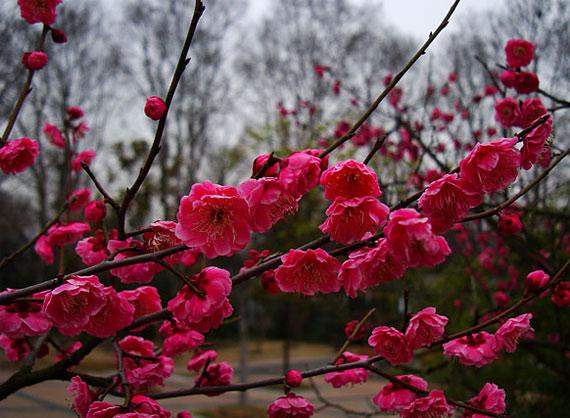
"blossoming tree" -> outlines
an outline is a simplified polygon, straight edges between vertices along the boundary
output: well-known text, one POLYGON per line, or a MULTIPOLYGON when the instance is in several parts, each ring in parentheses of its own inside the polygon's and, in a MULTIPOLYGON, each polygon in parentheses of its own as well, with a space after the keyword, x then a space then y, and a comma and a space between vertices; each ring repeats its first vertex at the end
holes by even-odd
MULTIPOLYGON (((168 417, 173 414, 160 405, 159 399, 199 395, 213 396, 281 384, 284 393, 266 407, 269 417, 308 417, 314 415, 315 405, 294 390, 306 379, 321 375, 334 388, 365 382, 371 373, 388 381, 370 396, 379 412, 395 413, 405 418, 442 417, 460 413, 465 417, 506 417, 508 393, 490 381, 465 401, 450 398, 441 388, 430 387, 426 376, 392 373, 408 364, 420 353, 435 352, 465 367, 482 368, 515 351, 521 343, 534 337, 530 304, 552 303, 560 308, 570 306, 570 288, 564 278, 570 259, 554 266, 544 254, 536 254, 537 269, 528 272, 515 302, 504 290, 493 295, 499 307, 461 330, 435 306, 426 306, 416 312, 408 312, 407 295, 403 324, 377 322, 368 336, 365 323, 376 320, 373 311, 346 326, 346 340, 329 364, 264 380, 232 383, 234 368, 205 342, 235 311, 229 299, 234 289, 259 278, 270 291, 308 296, 341 292, 351 299, 400 279, 416 268, 430 269, 443 264, 453 252, 470 256, 469 224, 499 216, 497 225, 478 238, 503 248, 503 240, 496 230, 508 235, 523 228, 516 202, 534 188, 570 153, 549 143, 554 127, 553 116, 537 97, 526 97, 540 90, 538 74, 525 70, 533 60, 536 46, 528 40, 510 39, 505 45, 506 63, 501 74, 490 73, 495 85, 485 87, 485 96, 493 98, 495 117, 504 130, 504 137, 496 138, 497 130, 487 130, 489 141, 479 142, 481 133, 469 144, 457 144, 456 151, 463 152, 455 169, 447 166, 438 156, 442 149, 422 143, 422 125, 411 118, 404 105, 403 90, 397 85, 447 25, 460 0, 455 1, 441 23, 396 75, 385 78, 385 87, 353 123, 339 123, 332 138, 319 140, 320 149, 308 147, 285 155, 263 154, 254 159, 251 177, 241 181, 237 187, 205 181, 190 185, 190 192, 180 200, 176 220, 159 220, 134 231, 127 230, 129 209, 159 153, 173 98, 188 62, 188 54, 205 6, 198 0, 166 97, 149 96, 143 112, 156 123, 156 134, 140 173, 119 199, 110 195, 89 166, 96 154, 91 150, 79 151, 78 140, 86 132, 81 108, 68 106, 64 126, 48 125, 43 129, 49 143, 66 154, 66 201, 57 215, 32 240, 0 261, 1 269, 32 247, 46 264, 57 264, 58 275, 34 285, 0 293, 0 345, 9 361, 22 363, 19 370, 0 386, 2 399, 25 387, 49 380, 68 380, 75 413, 81 417, 168 417), (231 272, 217 265, 219 260, 246 250, 253 234, 264 234, 298 211, 308 193, 322 193, 329 204, 317 239, 276 254, 254 250, 240 271, 231 272), (383 173, 370 164, 376 154, 398 161, 417 159, 420 147, 439 168, 421 177, 418 169, 410 176, 421 189, 389 206, 384 197, 383 173), (80 373, 73 369, 107 339, 113 346, 117 372, 107 378, 80 373), (195 377, 194 385, 172 391, 155 391, 174 373, 174 358, 189 351, 193 354, 186 367, 195 377), (385 132, 366 122, 387 98, 394 111, 395 127, 385 132), (159 272, 167 272, 181 285, 172 299, 163 301, 152 281, 159 272), (335 154, 343 145, 367 150, 364 160, 335 158, 335 154), (507 192, 524 171, 539 166, 538 174, 511 194, 507 192), (371 355, 360 355, 348 351, 350 344, 366 336, 371 355), (73 251, 85 266, 77 271, 66 270, 65 253, 73 251), (58 352, 49 367, 35 368, 37 358, 48 355, 50 346, 58 352), (95 187, 72 190, 76 176, 88 176, 95 187), (161 342, 142 338, 140 332, 157 325, 161 342), (121 404, 109 402, 108 394, 124 398, 121 404), (448 237, 455 232, 458 246, 450 245, 448 237), (63 335, 70 344, 64 348, 57 342, 63 335), (399 130, 400 141, 390 136, 399 130)), ((66 43, 65 31, 54 27, 60 0, 18 0, 22 18, 31 25, 43 25, 36 50, 23 53, 22 62, 28 75, 4 128, 0 144, 0 168, 5 175, 18 175, 34 164, 43 146, 34 138, 11 138, 12 130, 32 86, 34 74, 49 64, 45 42, 66 43)), ((439 131, 449 133, 456 114, 432 107, 429 118, 439 131)), ((470 117, 468 105, 457 101, 454 108, 464 120, 470 117)), ((319 63, 314 69, 316 77, 324 78, 332 69, 319 63)), ((343 90, 341 80, 332 80, 331 91, 337 96, 343 90)), ((457 75, 452 74, 440 94, 446 96, 457 75)), ((280 117, 289 116, 289 110, 280 105, 280 117)), ((569 103, 550 95, 564 109, 569 103)), ((192 416, 186 411, 175 411, 180 418, 192 416)))

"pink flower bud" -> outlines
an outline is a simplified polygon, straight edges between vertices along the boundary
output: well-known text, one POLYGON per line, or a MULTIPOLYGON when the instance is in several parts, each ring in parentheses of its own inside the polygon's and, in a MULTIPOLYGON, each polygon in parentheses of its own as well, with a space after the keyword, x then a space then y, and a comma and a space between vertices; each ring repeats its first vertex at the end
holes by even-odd
POLYGON ((526 287, 531 291, 535 292, 543 288, 549 282, 550 276, 541 270, 535 270, 527 275, 524 282, 526 287))
POLYGON ((301 385, 303 378, 301 374, 298 370, 292 369, 287 372, 285 376, 285 382, 288 386, 293 387, 297 387, 301 385))
POLYGON ((25 67, 29 70, 35 71, 43 69, 47 63, 49 58, 47 54, 43 52, 39 51, 32 52, 27 52, 23 54, 22 58, 22 62, 25 67))
POLYGON ((146 104, 144 109, 146 116, 153 120, 159 120, 165 115, 166 111, 166 105, 162 98, 156 96, 152 96, 147 99, 146 104))
POLYGON ((66 32, 60 29, 52 28, 51 32, 51 36, 54 43, 60 44, 64 44, 67 43, 68 39, 66 32))

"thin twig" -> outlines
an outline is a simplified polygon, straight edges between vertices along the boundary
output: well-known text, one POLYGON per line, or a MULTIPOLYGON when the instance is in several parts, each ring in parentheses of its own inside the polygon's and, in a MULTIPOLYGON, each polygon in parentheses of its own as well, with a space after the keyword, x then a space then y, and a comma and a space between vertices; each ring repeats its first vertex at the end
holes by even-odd
POLYGON ((368 319, 373 315, 376 310, 377 309, 373 308, 368 311, 366 315, 361 319, 355 327, 351 334, 347 338, 344 343, 338 351, 334 358, 331 362, 331 364, 335 364, 342 356, 343 354, 353 341, 358 334, 360 330, 365 324, 368 319))
POLYGON ((94 174, 89 167, 85 162, 81 162, 81 168, 85 171, 92 181, 97 189, 103 196, 106 202, 110 204, 118 214, 120 207, 117 203, 103 187, 97 179, 94 174))
MULTIPOLYGON (((2 147, 6 142, 15 124, 25 100, 31 91, 31 86, 34 75, 36 71, 32 70, 28 70, 26 79, 21 89, 16 102, 8 118, 7 124, 0 140, 0 147, 2 147)), ((44 25, 38 43, 37 51, 44 51, 45 40, 50 29, 48 25, 44 25)))
POLYGON ((0 261, 0 270, 16 258, 25 252, 35 244, 39 238, 45 234, 48 230, 50 228, 59 221, 60 217, 63 215, 70 205, 71 201, 67 201, 53 219, 46 224, 33 238, 17 250, 5 257, 0 261))
POLYGON ((187 57, 199 21, 205 9, 205 7, 201 0, 196 0, 192 18, 184 44, 165 99, 166 110, 163 116, 159 121, 153 142, 143 166, 133 184, 127 189, 119 210, 118 229, 119 239, 125 239, 125 228, 126 214, 130 204, 138 192, 149 172, 156 157, 160 151, 161 147, 161 141, 165 130, 167 117, 177 88, 184 71, 190 60, 187 57))

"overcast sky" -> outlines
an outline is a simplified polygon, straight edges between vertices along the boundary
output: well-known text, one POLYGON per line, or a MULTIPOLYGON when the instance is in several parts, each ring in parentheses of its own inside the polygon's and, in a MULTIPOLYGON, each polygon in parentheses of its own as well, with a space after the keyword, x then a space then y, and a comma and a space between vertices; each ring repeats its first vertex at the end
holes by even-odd
MULTIPOLYGON (((383 7, 389 21, 395 25, 404 32, 417 37, 423 38, 427 36, 430 31, 434 30, 445 15, 454 0, 382 0, 383 7)), ((498 6, 501 0, 462 0, 459 5, 456 14, 463 15, 473 10, 486 10, 498 6)), ((260 15, 266 10, 269 0, 250 0, 250 11, 254 17, 260 15)), ((456 24, 456 20, 452 19, 449 28, 454 28, 456 24)), ((356 0, 355 1, 362 2, 367 0, 356 0)))

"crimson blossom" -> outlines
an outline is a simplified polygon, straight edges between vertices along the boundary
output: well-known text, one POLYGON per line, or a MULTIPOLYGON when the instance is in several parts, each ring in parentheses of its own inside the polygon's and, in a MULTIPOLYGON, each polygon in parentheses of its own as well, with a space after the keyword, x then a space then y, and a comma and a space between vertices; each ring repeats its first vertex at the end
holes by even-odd
POLYGON ((419 200, 419 205, 421 209, 421 213, 429 218, 434 233, 441 233, 445 232, 451 228, 453 224, 459 221, 468 213, 469 209, 478 206, 482 201, 482 196, 479 192, 468 189, 465 185, 463 179, 456 174, 448 174, 429 184, 419 200))
POLYGON ((427 396, 418 398, 413 402, 402 410, 400 414, 400 418, 429 418, 436 417, 441 418, 453 415, 453 408, 448 403, 442 390, 432 390, 427 396))
POLYGON ((340 162, 323 172, 320 181, 321 184, 324 188, 324 193, 326 198, 332 201, 338 198, 349 199, 359 197, 379 197, 381 194, 376 173, 371 169, 361 162, 354 160, 346 160, 340 162))
POLYGON ((526 313, 513 318, 510 318, 501 325, 495 334, 496 339, 499 347, 509 353, 513 353, 516 349, 518 344, 521 339, 530 339, 534 338, 534 330, 531 325, 530 322, 533 316, 531 313, 526 313))
POLYGON ((16 174, 24 171, 34 164, 39 154, 39 145, 36 140, 25 137, 8 141, 5 145, 0 148, 0 169, 5 174, 16 174))
POLYGON ((416 348, 425 347, 430 345, 444 334, 446 326, 448 322, 448 318, 442 315, 437 315, 435 307, 427 307, 416 313, 410 320, 405 333, 406 339, 411 348, 416 349, 416 348))
MULTIPOLYGON (((506 409, 505 397, 506 397, 504 390, 499 388, 496 384, 490 383, 486 383, 476 397, 469 399, 467 403, 472 406, 481 409, 498 414, 504 413, 506 409)), ((489 415, 482 414, 465 409, 462 418, 487 418, 489 415)))
POLYGON ((254 179, 249 179, 241 183, 238 187, 239 194, 244 198, 248 205, 250 214, 252 231, 262 233, 267 232, 272 226, 290 214, 295 213, 298 209, 297 199, 281 185, 278 179, 271 177, 265 177, 258 180, 254 179))
POLYGON ((523 142, 523 145, 521 149, 521 156, 522 160, 521 164, 524 169, 528 170, 538 161, 540 156, 543 151, 546 142, 552 132, 552 118, 550 115, 547 120, 527 134, 523 142))
POLYGON ((369 248, 362 248, 349 254, 349 258, 340 267, 339 278, 346 294, 352 298, 356 298, 359 291, 363 292, 370 287, 378 285, 383 282, 387 282, 399 279, 404 275, 406 268, 390 251, 387 240, 383 238, 378 240, 375 247, 369 248))
POLYGON ((521 162, 521 157, 520 152, 513 146, 518 142, 518 138, 502 138, 483 144, 477 144, 471 152, 459 164, 462 176, 466 186, 475 191, 490 193, 500 191, 504 189, 516 180, 521 162))
POLYGON ((215 267, 207 267, 198 274, 188 279, 193 283, 194 290, 188 285, 184 285, 174 298, 169 301, 167 306, 169 311, 173 314, 174 318, 191 328, 202 332, 206 332, 213 328, 218 328, 223 319, 231 314, 233 310, 227 298, 231 291, 232 285, 228 271, 215 267))
POLYGON ((505 51, 507 63, 509 67, 513 68, 524 67, 530 64, 534 57, 535 46, 532 42, 522 39, 512 39, 506 42, 505 51))
POLYGON ((490 334, 485 331, 462 337, 443 344, 443 352, 445 356, 457 358, 461 364, 468 366, 474 366, 479 368, 488 365, 497 359, 500 348, 494 335, 490 334))
POLYGON ((244 249, 250 240, 251 224, 248 203, 241 197, 235 187, 218 185, 207 181, 193 185, 190 194, 182 198, 180 204, 177 215, 178 223, 175 232, 176 236, 187 246, 200 250, 209 258, 214 258, 218 256, 228 256, 244 249))
POLYGON ((375 198, 370 196, 349 199, 337 198, 327 209, 325 213, 328 217, 324 223, 319 226, 320 231, 329 234, 332 240, 343 244, 349 244, 363 239, 367 236, 376 232, 380 227, 384 225, 389 213, 389 208, 385 205, 381 203, 375 198))
POLYGON ((288 156, 286 160, 282 161, 280 165, 280 171, 278 177, 279 181, 285 190, 297 199, 301 198, 305 194, 317 185, 323 169, 324 164, 326 169, 326 159, 321 160, 318 156, 312 155, 311 150, 295 152, 288 156))
MULTIPOLYGON (((7 305, 0 305, 0 334, 6 335, 11 338, 19 338, 40 335, 48 331, 51 327, 51 323, 42 310, 42 306, 41 302, 29 301, 20 301, 16 300, 15 302, 7 305)), ((9 290, 1 294, 10 293, 9 290)), ((42 295, 35 295, 39 297, 42 295)))
POLYGON ((20 8, 22 18, 29 24, 42 23, 46 25, 51 25, 55 22, 57 14, 56 12, 56 8, 63 0, 18 0, 18 4, 20 8))
POLYGON ((393 365, 405 364, 411 361, 413 356, 413 352, 406 339, 405 335, 398 330, 392 327, 380 326, 374 329, 368 340, 368 344, 373 347, 375 353, 380 355, 393 365))
POLYGON ((269 418, 310 418, 314 413, 314 407, 311 402, 303 397, 290 392, 289 394, 279 397, 270 404, 267 410, 269 418))
MULTIPOLYGON (((336 372, 326 373, 324 377, 325 382, 331 384, 335 389, 343 386, 362 383, 367 381, 369 373, 367 369, 361 368, 357 368, 336 372)), ((337 365, 358 362, 368 359, 368 356, 364 355, 359 355, 346 351, 340 357, 334 364, 337 365)))
POLYGON ((444 237, 433 235, 431 225, 427 217, 422 216, 414 209, 400 209, 391 213, 388 224, 384 230, 390 250, 394 256, 409 267, 432 267, 443 262, 451 250, 444 237))
POLYGON ((337 276, 341 263, 338 260, 331 256, 323 249, 318 248, 316 249, 309 249, 305 251, 293 249, 281 257, 282 263, 275 271, 275 279, 281 291, 289 293, 294 292, 302 293, 307 296, 312 296, 318 293, 331 293, 338 292, 340 288, 340 282, 337 276))
POLYGON ((521 120, 521 110, 518 101, 512 97, 508 97, 496 101, 494 106, 495 110, 495 119, 500 123, 502 127, 507 128, 519 125, 521 120))
MULTIPOLYGON (((373 399, 374 404, 383 412, 398 412, 412 403, 417 398, 417 394, 413 391, 393 382, 390 382, 385 385, 377 394, 373 399)), ((423 379, 414 375, 402 375, 400 376, 396 376, 397 379, 403 382, 415 387, 420 390, 425 391, 428 387, 428 383, 423 379)))

